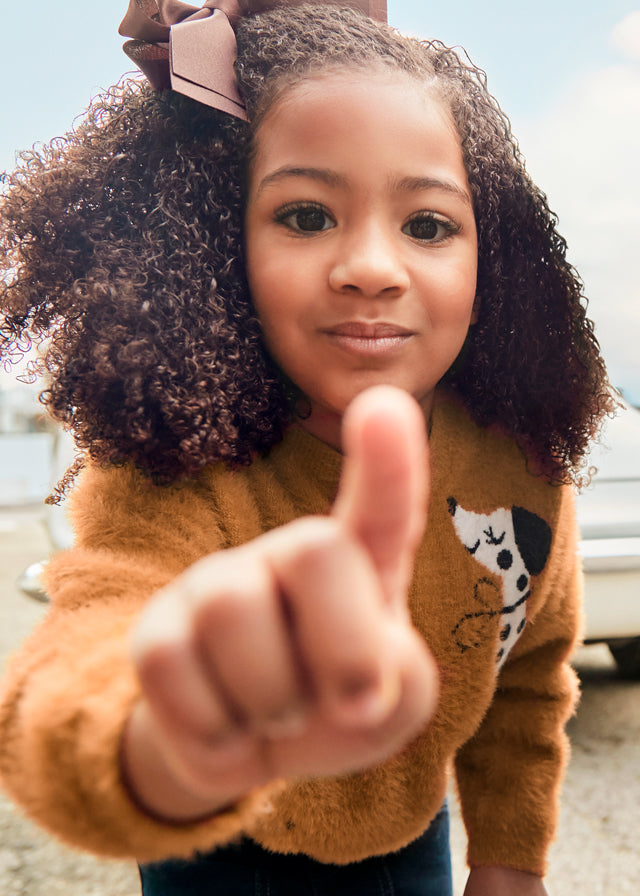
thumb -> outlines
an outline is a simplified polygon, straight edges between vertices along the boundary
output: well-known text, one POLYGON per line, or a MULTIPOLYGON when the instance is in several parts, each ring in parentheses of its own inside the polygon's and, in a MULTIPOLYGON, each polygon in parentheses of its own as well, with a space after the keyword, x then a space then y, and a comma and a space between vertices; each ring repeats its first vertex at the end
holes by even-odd
POLYGON ((367 550, 378 573, 384 593, 389 601, 405 600, 410 579, 415 551, 424 530, 426 519, 428 476, 426 429, 424 414, 415 400, 405 391, 389 386, 376 386, 359 394, 349 406, 343 419, 343 445, 346 456, 338 495, 332 514, 342 521, 367 550))

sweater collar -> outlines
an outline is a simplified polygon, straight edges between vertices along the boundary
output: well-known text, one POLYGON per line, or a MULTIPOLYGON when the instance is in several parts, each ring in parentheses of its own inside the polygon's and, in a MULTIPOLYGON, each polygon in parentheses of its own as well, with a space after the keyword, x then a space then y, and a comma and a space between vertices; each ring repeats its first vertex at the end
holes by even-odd
POLYGON ((264 462, 273 474, 293 497, 297 496, 305 502, 310 502, 314 512, 325 512, 333 502, 337 493, 343 461, 343 457, 339 452, 299 426, 294 424, 289 428, 282 441, 272 448, 264 462))

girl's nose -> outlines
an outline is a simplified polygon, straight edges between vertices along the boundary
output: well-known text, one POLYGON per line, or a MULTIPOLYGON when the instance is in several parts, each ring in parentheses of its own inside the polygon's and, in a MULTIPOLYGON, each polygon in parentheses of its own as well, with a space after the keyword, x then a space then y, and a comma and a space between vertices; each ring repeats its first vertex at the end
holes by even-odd
POLYGON ((383 295, 390 297, 400 296, 408 289, 410 282, 407 270, 391 237, 373 226, 350 235, 345 235, 338 245, 336 256, 329 277, 330 287, 337 292, 357 292, 365 296, 372 297, 383 295))

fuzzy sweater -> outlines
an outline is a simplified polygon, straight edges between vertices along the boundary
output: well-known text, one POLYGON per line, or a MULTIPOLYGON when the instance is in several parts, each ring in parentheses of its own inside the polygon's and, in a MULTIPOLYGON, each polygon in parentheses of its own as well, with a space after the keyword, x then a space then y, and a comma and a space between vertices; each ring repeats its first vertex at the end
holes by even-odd
POLYGON ((343 863, 399 849, 425 830, 444 800, 450 771, 454 766, 469 843, 469 865, 498 864, 543 874, 556 821, 559 786, 568 749, 563 727, 575 704, 576 682, 567 660, 579 630, 581 581, 572 491, 532 474, 528 462, 510 438, 476 427, 457 404, 441 400, 435 407, 431 437, 432 488, 427 529, 416 560, 410 600, 414 622, 434 653, 441 675, 441 695, 436 715, 423 732, 397 756, 366 772, 330 779, 277 781, 209 820, 177 827, 151 818, 135 805, 120 777, 118 755, 122 727, 140 691, 128 653, 129 631, 146 599, 190 564, 207 553, 243 543, 301 515, 329 511, 340 476, 341 455, 295 426, 270 454, 237 473, 216 465, 187 482, 155 487, 130 468, 88 468, 71 501, 76 545, 50 562, 48 574, 51 611, 6 668, 0 703, 0 779, 8 794, 36 821, 69 843, 100 854, 150 861, 211 849, 243 834, 278 852, 302 852, 322 861, 343 863))

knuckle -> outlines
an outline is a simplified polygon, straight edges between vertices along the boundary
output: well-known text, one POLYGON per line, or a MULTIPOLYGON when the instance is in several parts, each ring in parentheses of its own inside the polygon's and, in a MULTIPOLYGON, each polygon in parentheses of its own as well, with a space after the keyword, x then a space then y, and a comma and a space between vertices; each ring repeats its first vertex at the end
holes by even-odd
POLYGON ((332 517, 315 516, 303 518, 296 522, 296 554, 309 556, 338 548, 345 542, 346 532, 340 521, 332 517))
POLYGON ((273 600, 273 589, 266 570, 253 564, 242 564, 239 557, 234 557, 221 569, 209 576, 205 587, 198 590, 192 597, 192 627, 197 630, 202 626, 229 629, 241 627, 246 620, 253 619, 268 610, 273 600))
POLYGON ((176 646, 162 644, 151 647, 137 658, 135 665, 136 671, 143 693, 155 704, 164 704, 168 700, 176 681, 181 677, 181 663, 176 646))
POLYGON ((263 599, 245 588, 238 588, 222 590, 204 600, 200 601, 194 608, 192 626, 195 634, 203 630, 207 631, 236 629, 242 625, 243 621, 254 616, 260 609, 263 599))

